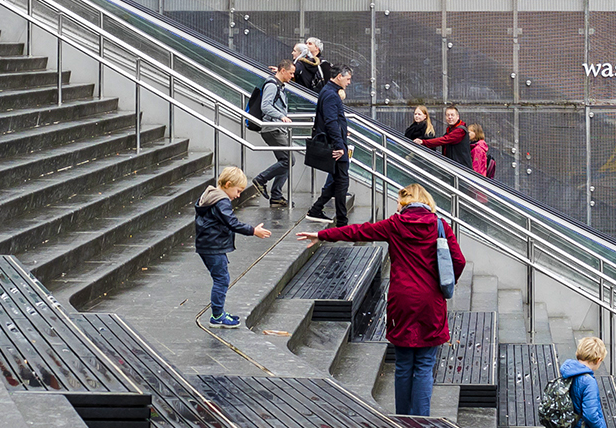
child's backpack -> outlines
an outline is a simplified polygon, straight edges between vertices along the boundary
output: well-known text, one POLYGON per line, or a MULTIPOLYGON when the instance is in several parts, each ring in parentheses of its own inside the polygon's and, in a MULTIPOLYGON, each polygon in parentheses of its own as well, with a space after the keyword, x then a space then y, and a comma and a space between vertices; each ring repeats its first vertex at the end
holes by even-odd
MULTIPOLYGON (((261 88, 257 87, 254 88, 247 104, 245 111, 252 115, 260 120, 264 119, 263 118, 263 113, 261 109, 262 95, 264 87, 269 83, 274 83, 277 87, 277 92, 273 102, 274 104, 280 96, 280 88, 275 80, 267 79, 261 88)), ((249 130, 257 131, 261 131, 262 128, 256 123, 246 118, 245 124, 249 130)))
POLYGON ((486 168, 486 177, 489 178, 493 179, 495 175, 496 166, 496 162, 494 158, 490 155, 488 153, 487 157, 486 168))
POLYGON ((572 400, 570 396, 570 390, 573 379, 573 376, 566 379, 559 377, 548 382, 544 390, 542 398, 538 408, 539 421, 544 426, 550 428, 571 428, 575 426, 582 415, 575 414, 572 400))

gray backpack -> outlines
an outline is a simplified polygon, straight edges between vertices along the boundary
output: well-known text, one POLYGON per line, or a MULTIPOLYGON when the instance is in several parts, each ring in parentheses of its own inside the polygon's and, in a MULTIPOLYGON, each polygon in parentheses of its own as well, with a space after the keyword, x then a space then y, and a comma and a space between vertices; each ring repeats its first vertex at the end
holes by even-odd
POLYGON ((538 410, 539 420, 542 425, 549 428, 571 428, 575 426, 581 417, 581 415, 575 413, 573 403, 569 393, 574 376, 566 379, 559 377, 548 382, 543 392, 543 396, 539 405, 538 410))

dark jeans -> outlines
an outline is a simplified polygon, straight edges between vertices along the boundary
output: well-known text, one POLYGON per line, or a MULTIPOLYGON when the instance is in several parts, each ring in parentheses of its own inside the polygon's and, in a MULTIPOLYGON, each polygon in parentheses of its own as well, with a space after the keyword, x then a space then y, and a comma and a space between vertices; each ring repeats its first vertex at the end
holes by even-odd
POLYGON ((396 359, 395 376, 395 396, 396 414, 422 416, 430 416, 430 406, 433 384, 433 370, 436 360, 437 347, 427 347, 417 348, 401 347, 395 346, 396 359))
POLYGON ((226 295, 230 281, 230 276, 228 270, 228 259, 226 254, 214 254, 208 255, 199 253, 212 278, 213 282, 211 292, 211 304, 212 314, 216 316, 220 315, 224 310, 226 295))
MULTIPOLYGON (((274 151, 277 162, 256 176, 255 179, 258 183, 265 185, 269 181, 274 179, 271 189, 270 194, 272 200, 279 200, 283 198, 282 188, 288 178, 288 166, 289 152, 283 151, 274 151)), ((264 141, 270 146, 288 146, 288 134, 279 130, 272 131, 260 134, 264 141)), ((292 165, 295 165, 295 159, 292 155, 292 165)))
POLYGON ((309 213, 316 214, 322 211, 326 203, 333 197, 335 198, 336 218, 336 226, 340 227, 348 224, 346 201, 346 195, 348 191, 349 183, 349 162, 343 161, 337 161, 334 174, 330 175, 332 178, 331 183, 328 175, 328 178, 320 196, 309 211, 309 213))

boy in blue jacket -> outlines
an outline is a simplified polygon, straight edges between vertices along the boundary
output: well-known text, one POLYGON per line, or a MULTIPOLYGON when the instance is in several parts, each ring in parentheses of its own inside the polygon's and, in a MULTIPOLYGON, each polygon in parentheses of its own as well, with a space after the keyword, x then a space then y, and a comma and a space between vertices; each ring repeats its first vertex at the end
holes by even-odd
POLYGON ((239 318, 224 311, 224 305, 230 280, 227 253, 235 251, 235 233, 263 238, 269 237, 272 233, 263 227, 263 222, 256 227, 240 222, 234 214, 231 200, 236 199, 246 187, 247 179, 242 170, 236 167, 227 167, 219 174, 217 187, 208 186, 195 205, 196 213, 195 223, 196 227, 196 252, 200 255, 212 278, 213 282, 211 293, 211 305, 212 313, 209 325, 214 328, 237 328, 240 324, 239 318))
POLYGON ((598 385, 593 373, 593 371, 597 370, 607 355, 607 351, 604 342, 600 339, 596 337, 586 337, 579 341, 576 353, 577 360, 570 359, 565 361, 560 370, 563 378, 574 377, 570 389, 570 395, 573 402, 574 412, 582 416, 574 428, 580 428, 584 422, 586 428, 607 428, 602 409, 598 385))

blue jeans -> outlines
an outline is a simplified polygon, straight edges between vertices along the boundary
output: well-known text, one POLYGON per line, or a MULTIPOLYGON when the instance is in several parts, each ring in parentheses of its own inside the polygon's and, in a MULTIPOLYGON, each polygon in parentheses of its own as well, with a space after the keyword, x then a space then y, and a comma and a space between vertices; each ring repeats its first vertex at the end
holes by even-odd
POLYGON ((419 348, 401 347, 395 346, 396 359, 395 376, 395 396, 396 414, 422 416, 430 416, 430 406, 433 384, 433 370, 436 360, 437 347, 425 347, 419 348))
POLYGON ((228 260, 227 255, 223 253, 224 254, 198 254, 200 255, 212 278, 213 282, 211 293, 211 304, 212 314, 215 316, 219 316, 224 310, 226 295, 230 281, 230 276, 228 270, 228 260))
MULTIPOLYGON (((274 151, 277 162, 256 176, 255 180, 264 186, 270 180, 274 180, 271 188, 270 195, 272 200, 279 200, 283 199, 282 187, 286 182, 288 178, 289 169, 289 152, 283 151, 274 151)), ((261 135, 264 141, 270 146, 276 147, 279 146, 288 146, 288 134, 275 129, 274 131, 262 133, 261 135)), ((295 165, 295 161, 294 156, 291 156, 292 160, 292 165, 295 165)))

